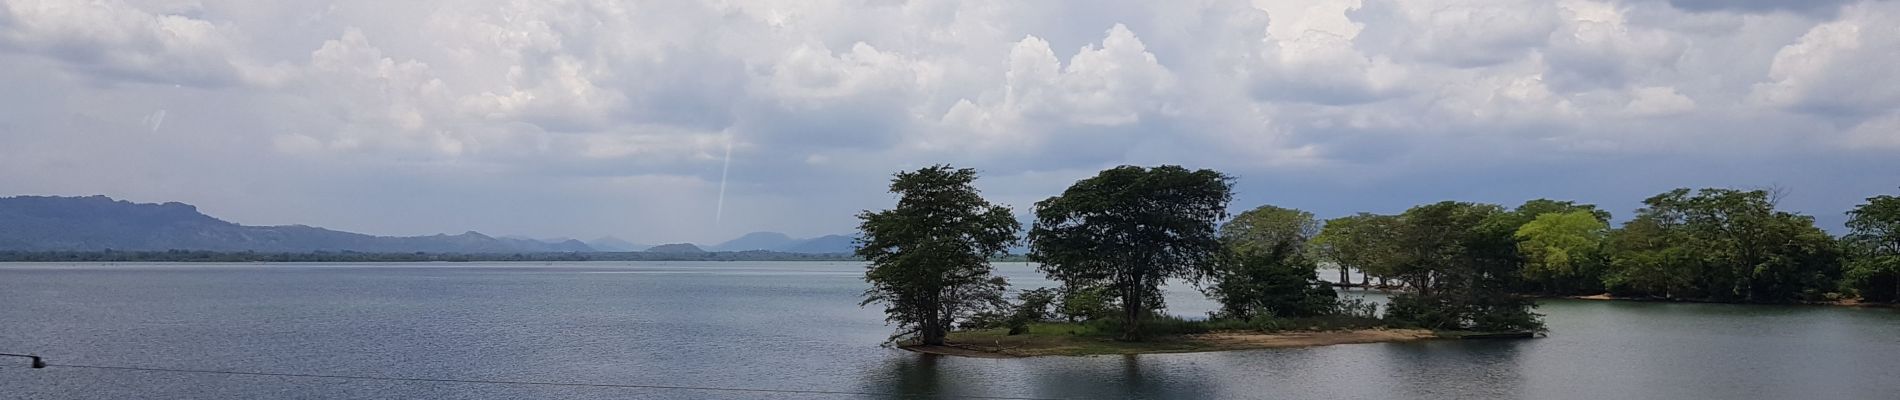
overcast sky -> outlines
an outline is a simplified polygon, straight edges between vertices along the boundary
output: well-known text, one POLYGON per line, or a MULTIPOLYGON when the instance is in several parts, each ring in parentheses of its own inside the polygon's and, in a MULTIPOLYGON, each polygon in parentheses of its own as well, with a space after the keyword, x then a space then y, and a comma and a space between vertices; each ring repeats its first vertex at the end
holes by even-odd
POLYGON ((980 169, 984 194, 1027 215, 1030 205, 1107 166, 1164 163, 1218 169, 1239 177, 1235 209, 1270 203, 1333 217, 1358 211, 1397 212, 1416 204, 1448 199, 1515 204, 1536 196, 1592 202, 1626 218, 1644 197, 1675 187, 1782 187, 1790 192, 1783 204, 1838 232, 1843 212, 1869 195, 1900 191, 1900 2, 1787 0, 1471 1, 1446 0, 1280 1, 698 1, 516 1, 0 0, 0 194, 105 195, 142 202, 182 201, 227 220, 248 224, 305 224, 378 234, 458 232, 590 238, 609 234, 640 242, 714 242, 760 229, 805 236, 852 232, 855 211, 892 205, 885 188, 890 173, 941 162, 980 169))

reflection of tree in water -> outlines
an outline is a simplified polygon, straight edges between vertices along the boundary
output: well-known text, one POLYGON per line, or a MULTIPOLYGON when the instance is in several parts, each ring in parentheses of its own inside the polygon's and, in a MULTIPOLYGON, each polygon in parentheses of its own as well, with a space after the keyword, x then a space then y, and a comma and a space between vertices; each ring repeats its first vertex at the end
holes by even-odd
POLYGON ((887 377, 895 380, 881 392, 899 394, 906 396, 919 396, 911 398, 926 398, 920 396, 927 396, 941 393, 943 388, 938 369, 939 360, 942 356, 924 354, 914 357, 901 357, 890 363, 887 377))
POLYGON ((1072 398, 1186 399, 1197 398, 1222 398, 1215 384, 1209 381, 1209 375, 1181 357, 1125 355, 1120 357, 1106 356, 1084 357, 1056 357, 1040 359, 1028 368, 1034 379, 1033 394, 1038 397, 1072 398))
POLYGON ((954 371, 945 372, 949 365, 943 356, 923 354, 908 354, 891 358, 881 366, 867 370, 862 392, 890 394, 886 398, 905 399, 954 398, 950 395, 973 395, 967 390, 960 389, 954 371))
POLYGON ((1524 378, 1521 363, 1520 347, 1530 343, 1519 340, 1452 340, 1411 343, 1395 343, 1380 347, 1389 352, 1386 362, 1380 363, 1393 370, 1387 375, 1398 378, 1391 389, 1388 398, 1523 398, 1524 378))

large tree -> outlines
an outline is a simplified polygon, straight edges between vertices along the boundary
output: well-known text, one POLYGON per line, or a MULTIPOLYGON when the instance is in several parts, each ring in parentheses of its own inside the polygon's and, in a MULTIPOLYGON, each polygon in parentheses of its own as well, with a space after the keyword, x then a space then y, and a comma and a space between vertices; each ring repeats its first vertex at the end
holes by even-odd
POLYGON ((1219 316, 1244 320, 1256 316, 1299 317, 1319 315, 1332 311, 1337 296, 1330 286, 1317 279, 1317 264, 1304 247, 1320 230, 1318 221, 1308 212, 1269 205, 1264 205, 1241 213, 1219 228, 1219 237, 1228 248, 1230 257, 1211 277, 1214 283, 1207 288, 1208 294, 1223 305, 1219 316))
POLYGON ((999 305, 1006 284, 1001 277, 994 276, 988 258, 1004 253, 1009 245, 1016 242, 1020 225, 1006 207, 987 202, 972 185, 978 174, 973 170, 939 165, 908 172, 899 172, 891 182, 889 190, 899 196, 896 208, 876 212, 866 211, 859 214, 861 235, 855 254, 870 262, 864 279, 873 286, 865 292, 864 304, 885 303, 887 320, 900 326, 893 338, 913 337, 922 344, 940 345, 953 324, 977 311, 999 305))
POLYGON ((1858 292, 1865 301, 1900 302, 1900 197, 1888 195, 1867 198, 1867 203, 1858 206, 1848 213, 1850 219, 1846 224, 1850 231, 1846 238, 1853 252, 1853 258, 1847 270, 1847 284, 1858 292))
POLYGON ((1387 316, 1395 321, 1436 329, 1469 329, 1489 331, 1541 330, 1542 324, 1531 310, 1533 303, 1512 293, 1521 278, 1512 224, 1500 219, 1513 217, 1498 205, 1446 201, 1412 208, 1403 213, 1395 239, 1404 259, 1395 274, 1413 291, 1393 296, 1387 316))
POLYGON ((1600 281, 1595 272, 1599 263, 1603 239, 1608 230, 1608 224, 1588 211, 1579 211, 1544 213, 1518 228, 1514 233, 1519 251, 1524 260, 1523 273, 1526 279, 1539 285, 1541 290, 1556 293, 1568 293, 1579 290, 1581 285, 1593 279, 1600 281))
POLYGON ((1321 261, 1329 262, 1339 269, 1341 283, 1348 283, 1349 270, 1358 269, 1361 273, 1361 284, 1369 283, 1372 277, 1380 277, 1382 283, 1395 272, 1402 259, 1393 236, 1398 230, 1398 216, 1360 213, 1355 215, 1336 218, 1326 221, 1325 225, 1309 244, 1309 250, 1321 261))
POLYGON ((1075 183, 1060 195, 1036 203, 1036 220, 1029 235, 1031 260, 1039 263, 1039 269, 1066 287, 1106 287, 1122 304, 1123 340, 1141 340, 1140 318, 1163 305, 1159 287, 1169 278, 1201 278, 1215 269, 1224 250, 1216 235, 1216 223, 1225 216, 1225 209, 1231 198, 1232 178, 1213 170, 1193 170, 1169 165, 1150 168, 1121 165, 1075 183))
POLYGON ((1814 226, 1812 217, 1779 211, 1768 192, 1725 189, 1678 189, 1648 198, 1633 220, 1610 235, 1610 275, 1605 280, 1612 290, 1620 293, 1727 301, 1780 302, 1817 297, 1821 292, 1833 289, 1840 272, 1839 246, 1830 235, 1814 226), (1666 288, 1667 292, 1655 292, 1655 288, 1666 288))

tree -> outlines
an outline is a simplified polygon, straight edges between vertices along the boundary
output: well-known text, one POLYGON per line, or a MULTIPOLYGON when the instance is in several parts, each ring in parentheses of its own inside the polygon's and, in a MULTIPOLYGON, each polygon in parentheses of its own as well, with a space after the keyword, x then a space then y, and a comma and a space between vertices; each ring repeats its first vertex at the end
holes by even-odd
POLYGON ((900 326, 893 339, 914 335, 921 344, 941 345, 952 324, 976 311, 1001 305, 1006 281, 993 275, 988 258, 1004 253, 1021 228, 1008 208, 985 201, 972 185, 978 174, 973 170, 939 165, 896 174, 889 189, 900 197, 896 208, 877 212, 865 211, 859 214, 861 235, 854 254, 870 262, 864 279, 873 286, 865 292, 864 304, 885 303, 887 320, 900 326))
POLYGON ((1811 217, 1776 210, 1768 190, 1701 189, 1693 192, 1686 188, 1673 190, 1647 199, 1635 218, 1610 236, 1610 271, 1604 280, 1613 292, 1723 301, 1774 302, 1819 298, 1823 291, 1832 289, 1840 276, 1840 247, 1830 235, 1814 226, 1811 217))
POLYGON ((1036 203, 1036 220, 1029 235, 1031 260, 1038 263, 1040 270, 1066 287, 1106 287, 1122 304, 1123 340, 1141 340, 1140 321, 1144 314, 1163 306, 1159 287, 1169 278, 1199 279, 1212 271, 1224 250, 1215 233, 1215 223, 1225 216, 1225 209, 1231 198, 1231 178, 1213 170, 1192 170, 1170 165, 1151 168, 1121 165, 1075 183, 1059 195, 1036 203))
POLYGON ((1578 210, 1566 212, 1544 213, 1517 229, 1513 236, 1518 240, 1518 249, 1525 262, 1523 273, 1526 279, 1543 284, 1545 290, 1562 293, 1573 291, 1580 276, 1595 276, 1589 273, 1594 271, 1603 241, 1608 229, 1607 223, 1588 211, 1578 210))
POLYGON ((1246 319, 1261 315, 1280 317, 1298 317, 1319 315, 1331 311, 1336 300, 1336 293, 1316 276, 1317 264, 1307 253, 1305 246, 1319 231, 1318 221, 1307 211, 1264 205, 1240 214, 1220 228, 1219 237, 1228 249, 1230 258, 1212 276, 1214 282, 1207 293, 1223 305, 1220 317, 1246 319))
POLYGON ((1387 316, 1396 322, 1438 329, 1467 329, 1487 331, 1510 331, 1541 330, 1542 324, 1531 310, 1533 303, 1512 293, 1521 276, 1518 270, 1515 242, 1511 232, 1498 229, 1512 225, 1498 220, 1512 217, 1497 205, 1445 201, 1411 208, 1402 214, 1395 243, 1405 259, 1395 273, 1413 291, 1394 295, 1387 316))
POLYGON ((1881 195, 1865 199, 1867 203, 1859 205, 1848 213, 1849 219, 1846 225, 1851 231, 1845 238, 1853 254, 1847 273, 1847 285, 1858 292, 1863 300, 1882 302, 1900 302, 1900 197, 1881 195))
POLYGON ((1348 283, 1348 269, 1361 270, 1362 284, 1369 283, 1369 279, 1374 276, 1381 277, 1381 283, 1395 272, 1402 258, 1396 251, 1394 236, 1398 227, 1398 216, 1360 213, 1355 215, 1328 220, 1320 232, 1309 242, 1308 247, 1316 259, 1331 263, 1340 269, 1341 283, 1348 283))

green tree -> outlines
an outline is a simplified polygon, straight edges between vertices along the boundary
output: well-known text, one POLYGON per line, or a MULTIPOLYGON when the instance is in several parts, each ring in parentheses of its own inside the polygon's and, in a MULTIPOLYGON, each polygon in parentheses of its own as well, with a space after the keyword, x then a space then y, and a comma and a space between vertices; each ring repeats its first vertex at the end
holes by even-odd
POLYGON ((1446 201, 1412 208, 1402 214, 1396 243, 1406 260, 1395 273, 1413 291, 1394 295, 1387 316, 1396 322, 1438 329, 1467 329, 1489 331, 1542 330, 1542 324, 1531 310, 1533 303, 1512 293, 1521 278, 1513 233, 1498 228, 1511 226, 1498 220, 1511 216, 1497 205, 1446 201))
POLYGON ((1900 302, 1900 197, 1882 195, 1866 198, 1866 202, 1848 213, 1849 219, 1846 225, 1851 230, 1845 239, 1850 246, 1853 256, 1848 268, 1846 282, 1849 287, 1857 291, 1863 300, 1881 302, 1900 302))
POLYGON ((1208 294, 1223 305, 1219 316, 1226 318, 1247 319, 1262 315, 1281 317, 1295 317, 1319 315, 1332 311, 1337 295, 1327 284, 1317 279, 1317 264, 1307 253, 1305 246, 1319 231, 1318 221, 1308 212, 1269 205, 1264 205, 1238 215, 1219 229, 1219 237, 1230 251, 1230 258, 1211 277, 1214 282, 1208 289, 1208 294))
POLYGON ((1122 304, 1122 340, 1141 340, 1140 322, 1143 315, 1164 306, 1159 287, 1169 278, 1198 279, 1213 271, 1224 250, 1215 233, 1215 223, 1225 216, 1225 209, 1231 198, 1231 178, 1213 170, 1190 170, 1172 165, 1149 168, 1121 165, 1075 183, 1059 195, 1036 203, 1036 220, 1029 235, 1031 260, 1038 263, 1040 270, 1066 287, 1106 287, 1122 304))
POLYGON ((1578 276, 1591 276, 1597 264, 1603 240, 1608 230, 1608 224, 1589 211, 1578 211, 1544 213, 1517 229, 1513 236, 1518 240, 1518 249, 1525 262, 1523 273, 1526 279, 1541 284, 1544 290, 1560 293, 1568 293, 1577 289, 1578 276))
POLYGON ((1316 259, 1330 263, 1339 269, 1341 283, 1349 283, 1349 270, 1356 269, 1361 271, 1363 285, 1373 277, 1380 277, 1382 282, 1396 272, 1398 265, 1405 259, 1399 254, 1394 235, 1398 227, 1398 216, 1361 213, 1355 215, 1336 218, 1327 221, 1321 231, 1307 244, 1316 259))
POLYGON ((1000 305, 1006 281, 993 275, 988 258, 1004 253, 1021 228, 1008 208, 987 202, 972 185, 978 174, 973 170, 940 165, 896 174, 889 189, 899 197, 896 208, 876 212, 866 211, 859 214, 861 235, 854 253, 870 263, 864 279, 873 286, 865 292, 864 304, 885 303, 887 320, 900 326, 893 338, 914 337, 922 344, 939 345, 955 322, 975 312, 1000 305))
POLYGON ((1840 247, 1830 235, 1814 226, 1811 217, 1776 210, 1767 190, 1744 191, 1728 189, 1677 189, 1647 199, 1635 218, 1610 236, 1610 271, 1604 282, 1618 293, 1725 301, 1778 302, 1817 298, 1825 291, 1834 288, 1840 276, 1840 247))

